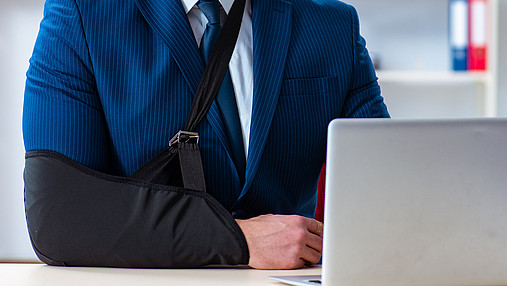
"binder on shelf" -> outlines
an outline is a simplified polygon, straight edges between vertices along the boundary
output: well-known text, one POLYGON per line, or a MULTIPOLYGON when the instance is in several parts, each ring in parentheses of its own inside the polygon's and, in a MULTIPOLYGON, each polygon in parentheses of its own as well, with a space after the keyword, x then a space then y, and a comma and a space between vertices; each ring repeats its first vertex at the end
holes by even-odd
POLYGON ((487 55, 488 49, 487 45, 488 17, 488 0, 468 0, 469 18, 469 36, 468 59, 468 70, 482 71, 487 69, 487 55))
POLYGON ((468 30, 469 25, 468 22, 469 18, 468 13, 468 0, 450 0, 449 5, 449 38, 451 51, 452 65, 452 69, 456 71, 467 71, 468 59, 469 35, 468 30))

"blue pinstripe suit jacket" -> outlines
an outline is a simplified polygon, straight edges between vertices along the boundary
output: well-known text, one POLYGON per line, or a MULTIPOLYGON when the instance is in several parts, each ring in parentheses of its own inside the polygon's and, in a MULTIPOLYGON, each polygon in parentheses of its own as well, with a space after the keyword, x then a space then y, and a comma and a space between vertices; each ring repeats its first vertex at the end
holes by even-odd
MULTIPOLYGON (((23 127, 26 150, 54 150, 96 170, 117 175, 128 176, 166 146, 170 138, 183 127, 204 67, 188 21, 179 0, 47 0, 43 19, 28 70, 24 104, 23 127)), ((359 34, 358 18, 354 8, 336 0, 252 0, 254 48, 254 100, 245 185, 241 185, 229 153, 224 128, 215 103, 199 127, 201 149, 208 191, 237 217, 249 217, 265 213, 298 214, 312 217, 315 208, 317 183, 320 169, 325 159, 326 129, 329 122, 336 117, 384 117, 388 116, 363 38, 359 34)))

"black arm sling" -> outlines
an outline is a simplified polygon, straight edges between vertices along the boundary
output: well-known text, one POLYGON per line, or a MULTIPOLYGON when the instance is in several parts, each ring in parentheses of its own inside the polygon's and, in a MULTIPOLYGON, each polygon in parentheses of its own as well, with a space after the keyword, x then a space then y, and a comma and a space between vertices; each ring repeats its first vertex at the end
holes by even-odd
POLYGON ((168 268, 192 267, 213 264, 247 264, 249 259, 248 248, 243 234, 230 213, 217 201, 206 192, 205 181, 198 143, 198 134, 193 132, 208 111, 219 89, 226 72, 240 28, 246 0, 235 0, 222 31, 213 50, 197 90, 184 130, 175 135, 168 147, 158 154, 128 178, 107 175, 90 169, 57 152, 43 150, 27 152, 24 172, 25 188, 25 209, 30 238, 37 256, 48 265, 168 268))

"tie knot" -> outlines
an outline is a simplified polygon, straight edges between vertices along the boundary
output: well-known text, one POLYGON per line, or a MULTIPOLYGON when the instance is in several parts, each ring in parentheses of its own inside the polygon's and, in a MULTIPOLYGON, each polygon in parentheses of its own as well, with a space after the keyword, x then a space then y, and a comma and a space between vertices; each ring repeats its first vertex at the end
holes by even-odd
POLYGON ((220 24, 220 8, 221 6, 218 0, 200 0, 197 5, 202 12, 206 17, 208 20, 209 24, 220 24))

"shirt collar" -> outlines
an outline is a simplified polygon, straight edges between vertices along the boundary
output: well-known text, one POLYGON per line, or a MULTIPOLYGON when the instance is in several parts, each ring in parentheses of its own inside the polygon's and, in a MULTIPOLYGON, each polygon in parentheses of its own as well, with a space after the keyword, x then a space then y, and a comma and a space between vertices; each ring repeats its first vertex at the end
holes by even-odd
MULTIPOLYGON (((191 9, 197 4, 198 0, 181 0, 182 3, 185 10, 185 13, 188 14, 191 9)), ((226 13, 227 14, 228 14, 231 8, 234 1, 235 0, 219 0, 226 13)))

